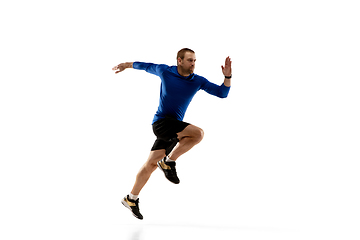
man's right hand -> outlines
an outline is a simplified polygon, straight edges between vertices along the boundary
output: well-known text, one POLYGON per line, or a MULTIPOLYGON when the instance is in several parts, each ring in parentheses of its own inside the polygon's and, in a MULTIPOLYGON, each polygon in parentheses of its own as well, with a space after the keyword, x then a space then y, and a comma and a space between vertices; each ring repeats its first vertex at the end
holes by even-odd
POLYGON ((133 63, 131 62, 125 62, 127 63, 122 63, 112 68, 112 70, 116 71, 115 74, 116 74, 123 71, 127 68, 132 68, 133 63))

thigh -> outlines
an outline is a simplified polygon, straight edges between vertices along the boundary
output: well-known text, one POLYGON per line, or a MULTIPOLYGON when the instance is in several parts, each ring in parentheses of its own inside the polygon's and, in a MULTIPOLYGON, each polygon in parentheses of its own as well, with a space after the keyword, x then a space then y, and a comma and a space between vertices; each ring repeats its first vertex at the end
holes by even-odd
POLYGON ((184 130, 184 129, 190 124, 173 118, 167 117, 158 121, 153 124, 153 129, 154 133, 157 137, 157 139, 165 140, 166 141, 170 141, 174 138, 178 137, 177 133, 178 133, 184 130))
POLYGON ((203 135, 204 133, 202 129, 194 125, 190 124, 182 131, 178 133, 177 134, 179 140, 185 137, 191 137, 203 135))
POLYGON ((173 138, 173 139, 167 141, 162 139, 156 139, 151 150, 151 151, 162 150, 160 149, 165 150, 165 154, 168 155, 176 145, 178 143, 178 139, 177 138, 173 138))

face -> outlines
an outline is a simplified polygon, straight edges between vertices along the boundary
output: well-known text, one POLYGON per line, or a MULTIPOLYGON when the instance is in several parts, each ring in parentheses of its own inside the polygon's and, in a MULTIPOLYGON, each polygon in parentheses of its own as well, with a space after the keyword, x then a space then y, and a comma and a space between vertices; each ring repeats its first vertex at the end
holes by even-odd
POLYGON ((196 57, 194 53, 190 52, 186 52, 184 58, 185 59, 178 59, 178 66, 181 68, 182 72, 189 75, 193 73, 195 68, 196 57))

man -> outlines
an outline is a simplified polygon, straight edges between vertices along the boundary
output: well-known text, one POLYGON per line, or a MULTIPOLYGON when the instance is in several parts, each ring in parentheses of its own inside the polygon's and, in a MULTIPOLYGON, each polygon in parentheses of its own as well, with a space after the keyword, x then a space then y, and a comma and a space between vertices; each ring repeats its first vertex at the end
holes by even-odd
POLYGON ((161 78, 160 99, 159 106, 152 123, 154 133, 157 137, 147 160, 138 173, 132 191, 122 200, 122 204, 126 207, 131 210, 134 216, 139 219, 144 219, 139 210, 139 200, 138 196, 141 190, 144 186, 152 173, 157 167, 163 171, 167 179, 177 185, 180 181, 176 174, 175 162, 180 156, 188 151, 203 139, 204 133, 202 129, 191 124, 182 121, 187 108, 197 91, 201 89, 212 95, 222 98, 227 97, 231 83, 231 60, 228 56, 225 61, 225 66, 221 66, 225 77, 224 82, 221 86, 215 84, 200 76, 193 73, 194 71, 196 59, 194 51, 185 47, 179 51, 177 55, 177 66, 169 66, 161 64, 146 63, 140 62, 128 62, 119 64, 112 69, 116 74, 123 71, 127 68, 132 68, 140 70, 144 70, 161 78))

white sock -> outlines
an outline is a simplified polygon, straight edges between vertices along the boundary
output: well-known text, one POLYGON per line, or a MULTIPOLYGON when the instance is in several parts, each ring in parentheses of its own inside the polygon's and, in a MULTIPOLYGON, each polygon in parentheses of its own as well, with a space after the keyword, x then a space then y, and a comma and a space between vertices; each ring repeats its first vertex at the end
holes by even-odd
POLYGON ((171 160, 168 156, 165 161, 166 162, 175 162, 175 160, 171 160))
POLYGON ((129 195, 129 198, 135 201, 137 200, 139 195, 133 195, 131 192, 129 195))

